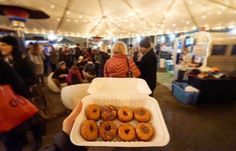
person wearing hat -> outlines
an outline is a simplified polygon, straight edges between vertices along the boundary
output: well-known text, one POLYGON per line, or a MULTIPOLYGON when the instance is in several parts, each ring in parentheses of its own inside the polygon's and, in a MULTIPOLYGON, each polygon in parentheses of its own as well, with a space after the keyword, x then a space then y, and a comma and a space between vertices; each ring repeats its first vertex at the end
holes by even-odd
POLYGON ((55 83, 58 87, 59 88, 61 87, 60 84, 65 83, 66 83, 66 79, 69 72, 68 67, 67 69, 66 64, 64 61, 60 61, 62 62, 59 62, 59 67, 54 73, 52 77, 55 83))
POLYGON ((156 75, 157 71, 157 59, 156 55, 153 50, 150 38, 144 38, 144 39, 140 41, 139 46, 140 44, 140 50, 143 55, 139 65, 139 68, 141 72, 141 76, 140 78, 144 79, 147 83, 152 92, 151 96, 153 96, 153 92, 156 86, 157 79, 156 75))

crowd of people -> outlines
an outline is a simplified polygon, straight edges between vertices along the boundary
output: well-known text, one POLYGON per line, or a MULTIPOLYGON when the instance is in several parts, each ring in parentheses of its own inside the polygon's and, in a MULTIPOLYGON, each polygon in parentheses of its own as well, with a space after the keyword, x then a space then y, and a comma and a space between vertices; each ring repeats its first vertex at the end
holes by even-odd
MULTIPOLYGON (((31 97, 31 89, 34 84, 45 85, 44 79, 46 74, 48 76, 49 71, 53 72, 52 78, 57 87, 60 88, 62 83, 66 83, 68 85, 83 83, 89 83, 96 77, 114 77, 121 78, 130 77, 141 78, 146 81, 152 92, 153 92, 156 86, 157 58, 152 46, 151 40, 148 38, 144 38, 139 44, 139 48, 132 48, 132 45, 127 46, 124 42, 118 41, 113 45, 110 55, 109 51, 102 48, 98 49, 84 48, 82 49, 78 43, 75 48, 70 48, 66 45, 57 49, 52 46, 47 47, 47 52, 45 48, 36 43, 30 43, 25 51, 21 49, 17 40, 15 37, 7 36, 0 39, 0 85, 8 84, 12 86, 13 90, 18 94, 30 99, 31 97)), ((39 129, 38 124, 32 124, 31 120, 35 117, 23 123, 9 132, 4 133, 0 133, 0 136, 4 143, 7 151, 21 150, 27 140, 26 141, 25 133, 27 129, 26 127, 32 129, 36 143, 36 148, 41 147, 43 134, 39 129)), ((63 135, 56 135, 62 139, 68 139, 68 133, 63 133, 63 135)), ((64 150, 59 147, 66 147, 61 145, 55 147, 54 143, 54 150, 64 150)))

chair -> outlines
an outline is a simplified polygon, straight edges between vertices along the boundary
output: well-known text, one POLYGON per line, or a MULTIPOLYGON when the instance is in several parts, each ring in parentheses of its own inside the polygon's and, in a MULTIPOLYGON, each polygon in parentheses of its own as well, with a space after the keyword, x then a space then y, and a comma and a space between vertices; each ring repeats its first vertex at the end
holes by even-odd
POLYGON ((73 85, 62 88, 61 92, 61 96, 62 102, 66 108, 70 109, 72 110, 80 101, 81 100, 86 96, 89 95, 87 91, 88 88, 90 84, 76 84, 78 85, 73 85))

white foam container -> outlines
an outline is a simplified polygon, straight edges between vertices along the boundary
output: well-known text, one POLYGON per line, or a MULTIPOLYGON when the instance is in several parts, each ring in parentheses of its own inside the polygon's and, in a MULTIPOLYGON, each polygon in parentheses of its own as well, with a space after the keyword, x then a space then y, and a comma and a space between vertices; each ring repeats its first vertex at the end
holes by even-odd
MULTIPOLYGON (((145 81, 140 79, 124 78, 96 78, 91 84, 88 91, 91 95, 87 96, 82 99, 83 107, 75 122, 71 133, 70 138, 73 144, 80 146, 95 146, 118 147, 159 147, 167 145, 170 139, 169 133, 162 115, 158 102, 154 98, 147 96, 151 92, 147 85, 145 81), (113 141, 103 141, 100 137, 95 141, 86 141, 80 134, 80 127, 83 121, 86 120, 85 111, 86 107, 90 104, 97 104, 102 106, 105 105, 113 105, 118 107, 127 106, 132 108, 139 107, 144 107, 150 110, 152 116, 149 122, 154 128, 155 133, 153 138, 149 141, 145 142, 146 141, 140 141, 136 140, 131 142, 125 142, 115 138, 113 141), (117 84, 122 87, 118 87, 117 84), (132 89, 129 91, 130 87, 132 89)), ((135 126, 138 122, 134 120, 130 123, 135 126)), ((120 122, 116 119, 115 121, 118 127, 120 122)))

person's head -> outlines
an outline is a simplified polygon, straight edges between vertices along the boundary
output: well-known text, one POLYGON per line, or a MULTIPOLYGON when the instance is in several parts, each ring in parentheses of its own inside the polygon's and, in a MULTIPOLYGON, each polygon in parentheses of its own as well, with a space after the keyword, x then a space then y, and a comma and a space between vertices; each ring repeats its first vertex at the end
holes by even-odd
POLYGON ((127 46, 124 42, 120 41, 118 41, 113 45, 112 52, 114 54, 123 55, 127 55, 127 46))
POLYGON ((142 39, 139 44, 141 53, 144 54, 148 52, 151 48, 151 41, 149 37, 145 37, 147 38, 142 39))
POLYGON ((92 78, 93 80, 96 76, 96 66, 92 63, 90 62, 86 64, 83 69, 83 75, 85 78, 86 79, 90 82, 92 81, 92 78))
POLYGON ((78 61, 80 61, 80 62, 84 60, 84 57, 83 56, 79 56, 78 61))
POLYGON ((21 57, 23 53, 20 48, 20 45, 18 41, 15 37, 10 36, 6 36, 1 38, 0 39, 0 51, 1 55, 5 57, 8 56, 12 56, 14 60, 15 59, 19 58, 21 57))
POLYGON ((38 43, 34 43, 36 44, 33 44, 33 49, 32 50, 33 52, 32 53, 36 54, 40 53, 41 49, 40 50, 40 45, 38 43))
POLYGON ((79 70, 77 66, 73 65, 71 68, 72 75, 73 74, 77 74, 77 73, 79 70))
POLYGON ((64 61, 60 61, 62 62, 59 62, 59 67, 60 69, 65 70, 66 68, 66 63, 64 61))
POLYGON ((78 43, 75 45, 78 47, 80 47, 80 44, 78 43))

